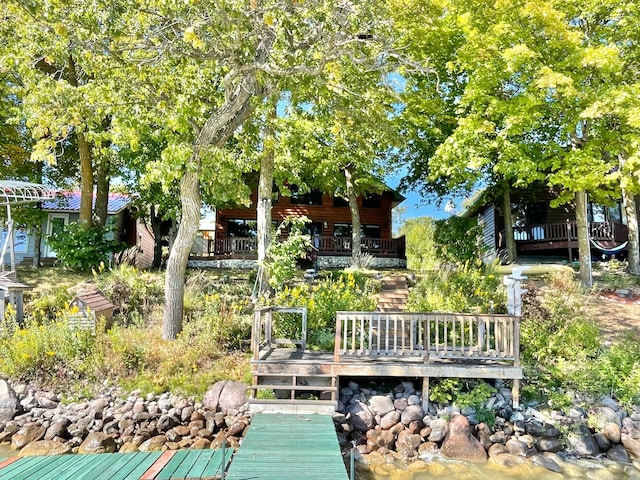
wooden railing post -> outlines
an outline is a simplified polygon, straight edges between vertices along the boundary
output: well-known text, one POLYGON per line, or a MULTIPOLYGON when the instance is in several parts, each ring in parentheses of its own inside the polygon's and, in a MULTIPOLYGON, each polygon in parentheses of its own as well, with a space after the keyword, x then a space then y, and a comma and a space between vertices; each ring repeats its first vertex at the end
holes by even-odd
POLYGON ((334 349, 334 362, 339 364, 340 358, 340 350, 342 334, 341 323, 341 318, 342 312, 336 312, 336 333, 334 349))

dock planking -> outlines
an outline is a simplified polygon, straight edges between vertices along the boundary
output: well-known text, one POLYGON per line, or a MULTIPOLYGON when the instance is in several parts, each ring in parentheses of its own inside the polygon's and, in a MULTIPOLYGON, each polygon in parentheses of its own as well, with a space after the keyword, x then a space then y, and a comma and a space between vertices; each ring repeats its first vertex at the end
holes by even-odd
POLYGON ((240 449, 235 455, 227 476, 227 480, 269 480, 273 479, 284 480, 288 479, 323 480, 344 480, 348 478, 331 416, 322 415, 256 414, 253 419, 240 449))
POLYGON ((155 479, 206 479, 219 478, 222 470, 228 465, 232 451, 212 450, 186 450, 178 451, 167 461, 159 461, 164 458, 162 452, 139 452, 99 454, 38 456, 15 459, 0 466, 0 480, 138 480, 146 477, 155 465, 160 468, 148 478, 155 479))

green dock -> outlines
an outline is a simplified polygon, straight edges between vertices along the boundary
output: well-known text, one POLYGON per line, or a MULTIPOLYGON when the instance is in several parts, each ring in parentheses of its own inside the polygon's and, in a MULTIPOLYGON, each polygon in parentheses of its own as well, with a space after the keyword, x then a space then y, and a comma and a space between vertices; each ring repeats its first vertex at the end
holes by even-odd
POLYGON ((348 478, 331 416, 325 415, 255 414, 243 442, 231 461, 233 450, 183 450, 159 452, 116 453, 100 454, 73 454, 0 459, 0 480, 175 480, 180 479, 199 480, 212 479, 243 480, 298 479, 313 480, 344 480, 348 478))
POLYGON ((241 447, 236 453, 226 476, 227 480, 281 480, 285 479, 306 480, 346 480, 348 477, 331 416, 325 415, 261 414, 255 414, 241 447))
POLYGON ((0 480, 152 480, 221 478, 222 471, 227 468, 232 451, 228 450, 223 454, 223 450, 180 450, 177 451, 98 454, 37 456, 6 460, 4 466, 0 463, 0 480))

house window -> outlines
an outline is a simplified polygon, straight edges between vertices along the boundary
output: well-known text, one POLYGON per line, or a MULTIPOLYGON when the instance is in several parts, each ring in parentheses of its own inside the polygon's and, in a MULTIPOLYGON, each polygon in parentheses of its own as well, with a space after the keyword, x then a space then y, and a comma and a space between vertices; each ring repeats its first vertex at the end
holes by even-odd
POLYGON ((344 198, 339 196, 334 196, 333 199, 333 206, 336 207, 348 207, 349 205, 348 201, 344 198))
POLYGON ((363 199, 363 207, 366 208, 381 208, 381 199, 380 195, 374 194, 368 194, 370 195, 366 195, 363 199))
POLYGON ((333 228, 333 236, 336 237, 350 237, 351 235, 351 224, 343 223, 334 223, 333 228))
POLYGON ((313 189, 309 192, 303 194, 299 193, 297 186, 292 186, 291 189, 292 194, 290 200, 290 204, 315 205, 322 205, 322 191, 315 189, 313 189))
POLYGON ((253 238, 257 236, 257 221, 248 219, 229 219, 227 222, 227 235, 230 237, 253 238))
POLYGON ((362 233, 363 237, 368 238, 381 238, 381 229, 380 225, 363 225, 362 228, 362 233))

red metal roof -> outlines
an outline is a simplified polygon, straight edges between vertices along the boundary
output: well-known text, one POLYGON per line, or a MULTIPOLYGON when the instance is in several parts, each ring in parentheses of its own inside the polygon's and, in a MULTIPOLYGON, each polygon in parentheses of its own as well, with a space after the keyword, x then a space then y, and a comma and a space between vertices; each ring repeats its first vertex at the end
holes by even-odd
MULTIPOLYGON (((80 210, 80 192, 61 192, 57 197, 51 200, 44 201, 42 204, 42 209, 46 211, 72 212, 76 212, 80 210)), ((116 214, 122 211, 130 204, 132 200, 130 196, 126 194, 114 193, 110 193, 107 210, 107 214, 116 214)), ((92 201, 95 206, 95 194, 92 201)))

